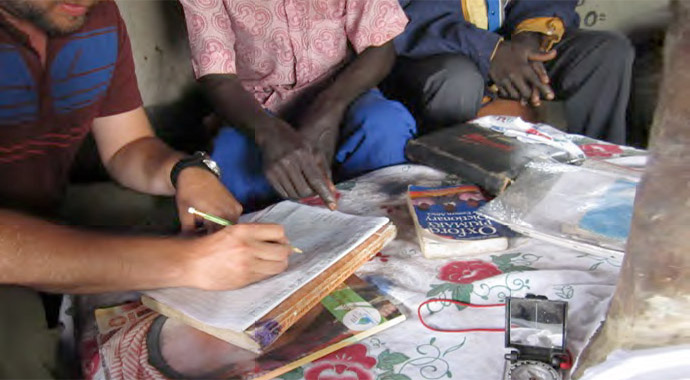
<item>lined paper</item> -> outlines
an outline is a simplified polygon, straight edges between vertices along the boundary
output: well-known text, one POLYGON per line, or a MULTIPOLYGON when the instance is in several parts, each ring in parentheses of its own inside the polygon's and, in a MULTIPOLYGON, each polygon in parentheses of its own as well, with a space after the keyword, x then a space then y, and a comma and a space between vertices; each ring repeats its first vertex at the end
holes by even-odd
POLYGON ((289 201, 284 201, 254 215, 241 219, 241 223, 249 221, 259 223, 277 223, 284 226, 291 244, 303 250, 304 254, 291 254, 289 266, 285 272, 241 289, 226 291, 206 291, 189 288, 175 288, 147 291, 145 294, 205 324, 238 332, 246 329, 282 302, 298 289, 309 282, 360 244, 389 221, 386 217, 362 217, 305 205, 289 201))

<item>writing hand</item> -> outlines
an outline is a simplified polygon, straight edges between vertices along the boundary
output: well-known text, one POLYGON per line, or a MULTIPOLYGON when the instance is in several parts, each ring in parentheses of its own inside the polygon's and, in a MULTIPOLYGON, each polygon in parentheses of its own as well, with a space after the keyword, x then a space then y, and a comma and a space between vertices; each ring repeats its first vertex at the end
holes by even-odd
POLYGON ((192 207, 203 210, 236 223, 243 210, 241 205, 218 179, 215 175, 202 168, 190 167, 180 172, 177 182, 176 203, 182 231, 187 233, 202 229, 208 231, 214 231, 220 229, 219 225, 187 213, 188 208, 192 207))
POLYGON ((193 240, 187 256, 186 286, 209 290, 222 290, 237 289, 282 272, 288 267, 288 258, 292 251, 282 226, 274 224, 239 224, 226 227, 212 234, 193 240))

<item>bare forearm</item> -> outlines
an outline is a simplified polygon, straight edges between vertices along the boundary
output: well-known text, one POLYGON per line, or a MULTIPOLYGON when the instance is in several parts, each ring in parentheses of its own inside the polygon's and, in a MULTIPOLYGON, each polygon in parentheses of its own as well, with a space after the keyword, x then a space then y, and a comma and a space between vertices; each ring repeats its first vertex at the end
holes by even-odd
POLYGON ((109 236, 92 232, 87 232, 56 225, 17 213, 0 210, 0 283, 34 287, 48 291, 78 293, 149 289, 153 288, 185 285, 178 283, 185 268, 185 245, 183 240, 163 238, 109 236))
POLYGON ((112 177, 118 182, 125 186, 141 192, 158 195, 175 195, 175 190, 170 180, 170 172, 177 161, 185 155, 173 150, 156 137, 146 137, 134 141, 121 148, 108 162, 107 167, 112 177))
POLYGON ((170 180, 170 171, 176 162, 185 155, 173 150, 160 140, 156 138, 143 107, 119 114, 94 119, 93 132, 98 147, 102 162, 113 178, 123 185, 138 191, 160 195, 173 195, 175 191, 170 180))
POLYGON ((341 106, 345 107, 350 104, 353 100, 364 92, 377 86, 385 77, 390 72, 395 60, 395 51, 392 42, 390 42, 378 47, 370 47, 363 52, 355 59, 339 74, 334 82, 319 96, 319 101, 329 105, 341 106))
POLYGON ((248 134, 254 136, 257 130, 270 126, 276 121, 274 117, 267 113, 253 96, 243 88, 240 81, 235 74, 211 74, 203 77, 199 79, 216 112, 223 120, 234 127, 239 128, 248 134))

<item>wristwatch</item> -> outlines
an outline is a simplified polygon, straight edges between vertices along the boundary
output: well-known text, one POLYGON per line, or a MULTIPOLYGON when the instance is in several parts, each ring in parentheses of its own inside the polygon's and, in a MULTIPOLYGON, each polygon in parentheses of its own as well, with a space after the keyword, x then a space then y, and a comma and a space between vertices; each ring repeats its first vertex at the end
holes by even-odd
POLYGON ((210 158, 210 157, 207 153, 200 151, 196 151, 193 155, 180 159, 173 167, 170 173, 171 182, 176 189, 177 185, 177 180, 182 170, 189 167, 198 167, 207 170, 212 173, 217 177, 220 178, 221 174, 220 168, 216 162, 210 158))

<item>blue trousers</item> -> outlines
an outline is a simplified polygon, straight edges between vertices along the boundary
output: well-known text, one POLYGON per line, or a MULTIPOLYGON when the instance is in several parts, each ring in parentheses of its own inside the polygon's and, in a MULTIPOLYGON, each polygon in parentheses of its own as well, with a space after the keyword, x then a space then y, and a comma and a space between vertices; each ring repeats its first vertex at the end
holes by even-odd
MULTIPOLYGON (((386 99, 378 89, 373 89, 366 92, 353 101, 346 112, 340 131, 339 141, 334 160, 334 180, 345 180, 378 168, 406 162, 404 151, 405 143, 416 134, 416 124, 412 116, 402 104, 386 99)), ((234 128, 223 127, 214 141, 214 149, 211 156, 220 165, 222 172, 221 180, 248 212, 279 199, 264 175, 261 154, 253 140, 234 128)))

